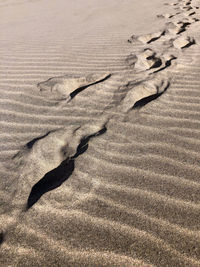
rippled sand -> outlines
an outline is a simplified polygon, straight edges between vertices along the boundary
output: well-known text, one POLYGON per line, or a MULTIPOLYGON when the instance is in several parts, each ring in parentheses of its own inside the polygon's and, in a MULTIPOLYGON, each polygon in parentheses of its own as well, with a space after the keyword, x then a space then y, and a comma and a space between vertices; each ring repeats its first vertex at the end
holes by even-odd
POLYGON ((52 1, 42 0, 0 0, 0 182, 1 215, 0 220, 0 266, 148 266, 169 267, 200 266, 200 180, 199 152, 200 148, 200 124, 199 120, 200 108, 200 21, 199 1, 192 0, 174 1, 168 0, 164 3, 159 0, 145 1, 123 0, 52 1))

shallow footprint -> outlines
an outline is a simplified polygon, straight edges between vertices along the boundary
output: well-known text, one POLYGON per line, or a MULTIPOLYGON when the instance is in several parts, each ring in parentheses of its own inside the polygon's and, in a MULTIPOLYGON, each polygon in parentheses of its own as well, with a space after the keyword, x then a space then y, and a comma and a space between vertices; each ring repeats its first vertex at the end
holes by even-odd
POLYGON ((138 40, 144 44, 150 44, 150 43, 155 41, 165 34, 165 31, 158 31, 158 32, 150 34, 144 35, 138 37, 138 40))
POLYGON ((171 18, 175 17, 175 16, 180 14, 182 12, 178 12, 174 14, 172 14, 166 13, 162 15, 164 18, 171 18))
POLYGON ((131 43, 137 41, 137 40, 143 43, 144 44, 150 44, 150 43, 155 41, 165 34, 165 31, 159 31, 154 33, 148 34, 147 34, 139 36, 134 36, 136 35, 131 36, 131 38, 127 41, 131 43))
POLYGON ((102 82, 110 77, 112 75, 109 73, 104 73, 102 74, 92 74, 82 77, 71 77, 63 76, 51 78, 46 81, 42 82, 38 84, 38 87, 42 93, 48 93, 51 99, 61 100, 65 100, 69 101, 73 98, 79 93, 88 87, 94 85, 94 84, 102 82))

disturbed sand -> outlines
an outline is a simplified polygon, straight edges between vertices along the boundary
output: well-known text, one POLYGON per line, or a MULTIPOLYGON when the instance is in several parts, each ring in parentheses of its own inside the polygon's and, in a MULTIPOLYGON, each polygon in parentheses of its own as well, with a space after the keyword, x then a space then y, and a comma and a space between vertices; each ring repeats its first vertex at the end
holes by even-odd
POLYGON ((200 1, 190 0, 175 1, 95 0, 56 1, 38 0, 0 0, 0 186, 0 266, 9 266, 170 266, 200 266, 200 168, 199 164, 200 148, 200 103, 200 1))

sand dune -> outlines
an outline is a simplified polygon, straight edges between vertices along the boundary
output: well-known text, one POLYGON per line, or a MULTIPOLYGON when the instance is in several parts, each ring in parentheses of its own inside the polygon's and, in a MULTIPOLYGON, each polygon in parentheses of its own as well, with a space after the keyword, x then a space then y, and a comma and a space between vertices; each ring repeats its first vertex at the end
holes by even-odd
POLYGON ((135 2, 131 0, 103 1, 85 1, 77 0, 72 2, 61 0, 50 2, 46 0, 28 1, 5 0, 0 2, 1 17, 0 52, 1 56, 0 75, 0 130, 0 174, 1 178, 0 261, 0 266, 171 266, 200 266, 200 213, 199 154, 200 146, 199 135, 200 93, 199 89, 200 53, 200 20, 199 2, 194 0, 180 1, 168 1, 164 4, 157 0, 135 2))

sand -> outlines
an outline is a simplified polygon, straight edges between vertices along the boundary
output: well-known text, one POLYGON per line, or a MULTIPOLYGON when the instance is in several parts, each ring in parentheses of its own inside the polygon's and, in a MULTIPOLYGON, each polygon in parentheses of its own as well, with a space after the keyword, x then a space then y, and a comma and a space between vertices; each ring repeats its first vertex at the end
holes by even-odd
POLYGON ((55 1, 39 0, 0 0, 0 185, 0 266, 132 266, 185 267, 200 266, 200 168, 199 164, 200 138, 200 88, 200 5, 198 0, 167 1, 103 0, 72 1, 60 0, 55 1))

